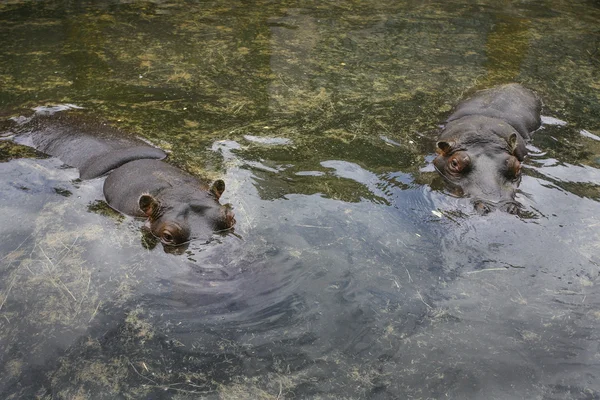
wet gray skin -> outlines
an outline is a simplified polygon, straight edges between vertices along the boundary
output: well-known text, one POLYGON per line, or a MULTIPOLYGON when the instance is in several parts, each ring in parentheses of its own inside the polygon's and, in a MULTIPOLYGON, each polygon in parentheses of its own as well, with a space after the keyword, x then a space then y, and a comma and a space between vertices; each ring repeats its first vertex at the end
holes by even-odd
POLYGON ((16 119, 14 130, 19 133, 16 141, 29 145, 42 152, 57 157, 70 166, 78 168, 81 179, 90 179, 109 174, 104 184, 104 195, 108 204, 116 210, 128 215, 147 219, 147 231, 162 243, 166 252, 181 254, 187 249, 190 240, 207 240, 215 232, 230 232, 235 222, 230 206, 221 206, 219 199, 226 188, 223 180, 216 180, 210 187, 192 176, 160 160, 166 158, 166 153, 133 136, 116 129, 107 124, 80 118, 55 108, 39 107, 34 117, 16 119))
POLYGON ((130 162, 114 170, 106 179, 103 190, 106 200, 114 209, 129 215, 148 218, 147 226, 152 234, 159 239, 168 251, 181 253, 186 249, 189 241, 195 239, 208 239, 213 231, 224 233, 232 230, 235 223, 235 218, 229 206, 222 206, 218 201, 225 189, 225 183, 221 180, 215 181, 210 188, 194 177, 161 161, 144 159, 130 162))
POLYGON ((527 154, 524 139, 529 139, 533 131, 540 127, 541 122, 540 117, 541 103, 534 93, 517 84, 509 84, 478 92, 472 97, 460 103, 448 119, 448 123, 440 134, 437 144, 438 155, 433 162, 436 169, 447 181, 458 186, 472 198, 478 213, 485 214, 496 208, 515 214, 520 206, 514 199, 516 190, 521 179, 521 163, 527 154))
POLYGON ((152 146, 140 139, 113 128, 109 124, 74 116, 68 114, 69 106, 63 110, 59 107, 38 107, 36 113, 30 118, 21 117, 15 120, 14 128, 19 134, 18 141, 31 146, 40 151, 59 158, 68 165, 78 168, 81 179, 92 179, 103 175, 128 162, 139 159, 163 159, 168 156, 164 151, 152 146))

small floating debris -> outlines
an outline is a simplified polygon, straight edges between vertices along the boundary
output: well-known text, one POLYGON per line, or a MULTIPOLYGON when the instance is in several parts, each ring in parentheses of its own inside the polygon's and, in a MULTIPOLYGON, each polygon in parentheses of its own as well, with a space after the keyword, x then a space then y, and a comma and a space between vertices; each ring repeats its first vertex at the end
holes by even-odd
POLYGON ((401 146, 401 144, 383 135, 380 135, 380 139, 384 141, 387 144, 395 146, 401 146))

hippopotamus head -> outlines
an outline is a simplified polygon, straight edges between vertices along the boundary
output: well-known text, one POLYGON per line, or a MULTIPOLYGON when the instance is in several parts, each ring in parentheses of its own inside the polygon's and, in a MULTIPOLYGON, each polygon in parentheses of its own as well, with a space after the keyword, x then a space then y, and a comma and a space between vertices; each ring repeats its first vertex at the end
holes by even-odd
POLYGON ((516 190, 521 178, 521 163, 527 154, 525 142, 540 125, 541 101, 533 92, 516 83, 511 83, 480 91, 460 103, 449 117, 437 143, 438 156, 434 161, 435 168, 446 180, 460 187, 464 193, 473 198, 477 210, 484 215, 496 207, 514 214, 521 207, 514 199, 516 190))
POLYGON ((230 232, 236 222, 230 205, 220 205, 219 200, 225 189, 225 183, 221 180, 215 181, 211 186, 174 166, 159 160, 151 159, 142 159, 129 162, 111 172, 105 180, 103 191, 108 204, 113 208, 128 215, 147 218, 146 228, 156 240, 160 240, 166 251, 180 253, 186 249, 191 240, 208 240, 214 232, 230 232))
POLYGON ((527 153, 524 141, 517 131, 509 124, 499 119, 476 115, 468 116, 449 122, 440 136, 437 146, 438 155, 433 162, 436 169, 446 180, 461 187, 463 192, 473 198, 477 211, 484 214, 496 208, 512 213, 516 213, 520 206, 514 199, 516 190, 521 178, 521 163, 527 153))
POLYGON ((148 217, 147 226, 153 236, 159 239, 167 252, 180 253, 186 249, 191 240, 201 238, 206 239, 212 232, 225 232, 231 230, 235 223, 234 213, 229 205, 221 205, 218 200, 225 189, 225 182, 217 179, 209 191, 187 190, 186 186, 164 189, 156 197, 150 194, 142 194, 139 198, 139 208, 148 217))

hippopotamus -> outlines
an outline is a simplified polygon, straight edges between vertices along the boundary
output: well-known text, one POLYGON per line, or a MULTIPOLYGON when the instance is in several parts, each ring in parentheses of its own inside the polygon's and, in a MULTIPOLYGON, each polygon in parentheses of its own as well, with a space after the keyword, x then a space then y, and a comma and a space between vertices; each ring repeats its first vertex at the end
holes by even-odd
POLYGON ((205 238, 215 231, 224 232, 232 229, 235 223, 234 215, 229 206, 220 204, 219 200, 225 189, 225 183, 219 179, 209 186, 193 176, 163 161, 168 156, 164 151, 137 137, 130 135, 107 124, 86 120, 60 112, 40 113, 29 119, 16 119, 17 142, 31 146, 42 152, 58 158, 67 165, 78 168, 81 179, 93 179, 108 174, 103 186, 104 196, 109 206, 122 213, 135 217, 142 217, 147 220, 146 229, 163 244, 165 251, 172 253, 181 253, 192 239, 205 238))
POLYGON ((521 179, 521 163, 527 155, 526 141, 530 139, 533 132, 541 126, 541 102, 536 94, 520 85, 512 83, 480 91, 458 104, 447 120, 439 136, 437 143, 437 156, 433 162, 435 169, 449 182, 460 187, 464 193, 472 198, 476 209, 480 214, 485 214, 496 208, 515 214, 521 206, 515 200, 515 193, 521 179))

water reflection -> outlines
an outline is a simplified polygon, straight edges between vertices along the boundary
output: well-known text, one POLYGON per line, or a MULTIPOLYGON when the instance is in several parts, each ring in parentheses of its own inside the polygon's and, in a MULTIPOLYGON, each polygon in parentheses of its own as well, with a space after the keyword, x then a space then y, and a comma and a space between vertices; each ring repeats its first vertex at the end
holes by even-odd
POLYGON ((599 397, 597 351, 600 300, 598 292, 598 142, 584 131, 599 137, 597 81, 598 8, 589 2, 489 3, 386 1, 307 5, 255 2, 185 4, 169 2, 55 3, 0 3, 0 113, 8 117, 45 103, 73 102, 172 151, 172 163, 195 174, 224 179, 229 187, 222 200, 235 205, 237 236, 215 237, 207 243, 192 243, 181 257, 141 248, 140 222, 103 212, 99 182, 77 182, 77 171, 0 141, 0 260, 0 392, 6 398, 285 398, 443 398, 496 399, 523 398, 574 399, 599 397), (511 79, 535 89, 545 101, 544 127, 534 136, 517 199, 530 214, 517 217, 494 211, 484 218, 475 214, 468 199, 453 194, 429 167, 438 126, 464 92, 511 79))

